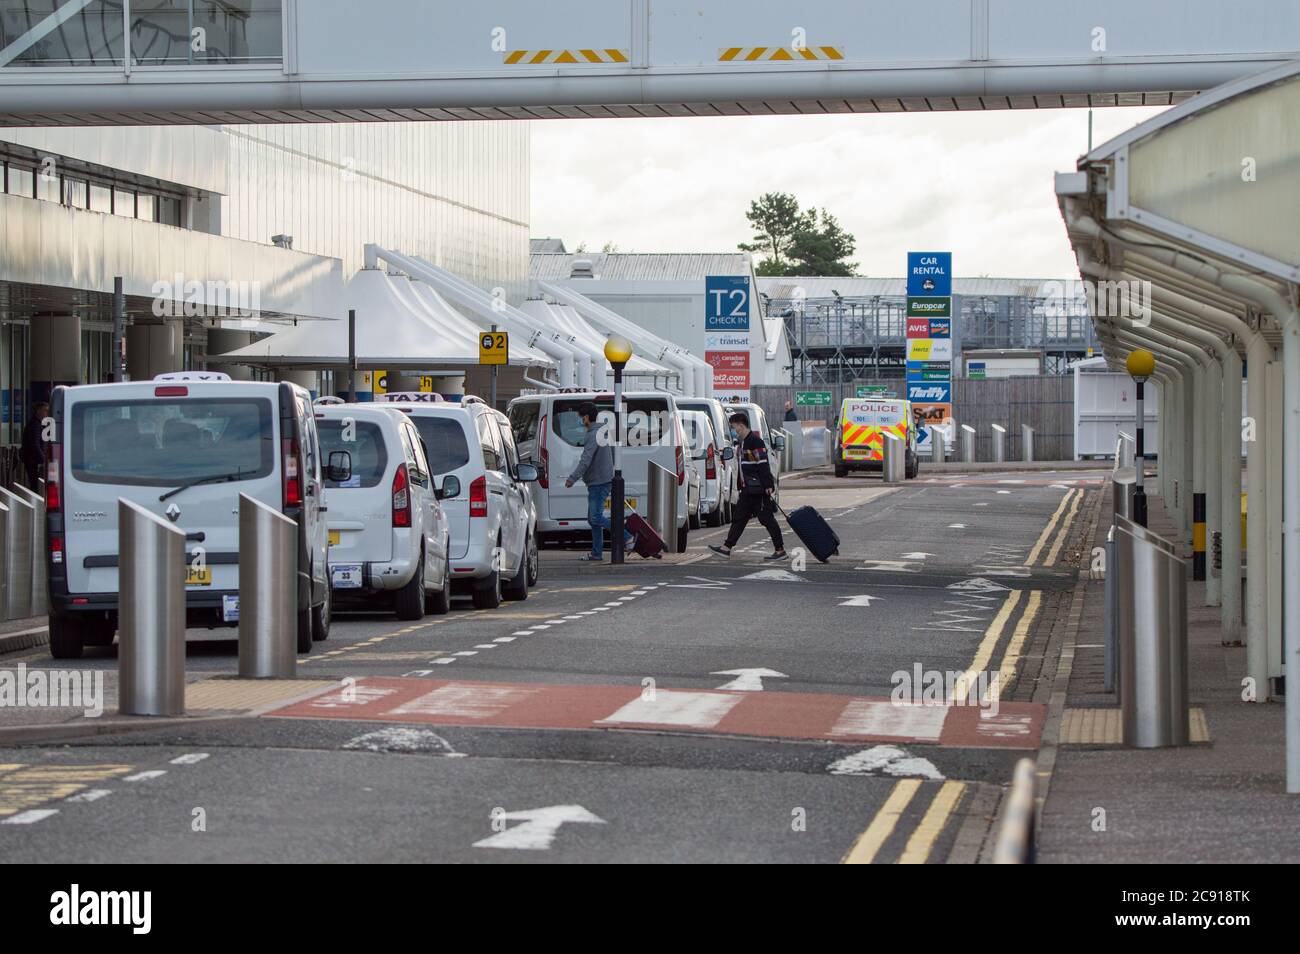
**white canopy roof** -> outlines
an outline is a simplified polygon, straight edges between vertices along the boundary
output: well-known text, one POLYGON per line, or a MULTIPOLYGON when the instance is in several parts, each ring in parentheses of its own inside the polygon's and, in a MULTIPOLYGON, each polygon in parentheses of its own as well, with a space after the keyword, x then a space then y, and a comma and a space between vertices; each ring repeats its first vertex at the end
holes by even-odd
MULTIPOLYGON (((597 355, 602 355, 607 336, 594 328, 571 306, 553 303, 540 299, 527 299, 520 308, 566 336, 572 336, 576 343, 597 355)), ((677 371, 652 362, 635 354, 626 366, 625 373, 631 375, 676 375, 677 371)), ((607 377, 611 374, 603 357, 600 362, 607 377)), ((596 383, 598 387, 605 387, 603 380, 596 383)))
MULTIPOLYGON (((427 369, 479 364, 479 330, 426 286, 421 289, 404 276, 392 277, 381 269, 369 268, 358 271, 344 288, 341 311, 356 310, 356 358, 360 369, 427 369)), ((216 362, 274 367, 327 368, 345 365, 348 357, 348 321, 344 320, 304 323, 225 354, 209 356, 216 362)), ((551 367, 555 362, 520 342, 511 341, 509 357, 511 365, 551 367)))

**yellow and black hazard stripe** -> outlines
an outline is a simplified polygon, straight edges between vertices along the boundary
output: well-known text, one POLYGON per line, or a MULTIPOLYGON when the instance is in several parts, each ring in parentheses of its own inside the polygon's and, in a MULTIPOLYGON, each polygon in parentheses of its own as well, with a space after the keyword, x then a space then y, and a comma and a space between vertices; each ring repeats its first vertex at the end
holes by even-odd
POLYGON ((738 46, 719 49, 718 61, 723 62, 787 62, 810 61, 836 61, 845 59, 842 48, 835 46, 783 46, 767 47, 763 46, 745 47, 738 46))
POLYGON ((1193 493, 1193 580, 1203 582, 1206 578, 1206 494, 1203 492, 1193 493))
POLYGON ((579 65, 594 64, 624 64, 629 62, 628 51, 619 49, 541 49, 539 50, 512 50, 504 54, 503 62, 507 65, 534 65, 567 64, 579 65))

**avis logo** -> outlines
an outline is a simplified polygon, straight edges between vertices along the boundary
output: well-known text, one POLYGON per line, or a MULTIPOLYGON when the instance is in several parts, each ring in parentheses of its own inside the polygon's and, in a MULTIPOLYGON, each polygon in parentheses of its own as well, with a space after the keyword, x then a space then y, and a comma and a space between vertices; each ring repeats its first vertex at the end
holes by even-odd
POLYGON ((151 929, 151 891, 81 891, 78 884, 73 883, 69 891, 56 891, 51 896, 50 922, 54 925, 130 925, 134 934, 148 934, 151 929))
POLYGON ((928 387, 913 388, 911 394, 913 400, 939 400, 945 396, 945 389, 939 386, 932 386, 928 387))

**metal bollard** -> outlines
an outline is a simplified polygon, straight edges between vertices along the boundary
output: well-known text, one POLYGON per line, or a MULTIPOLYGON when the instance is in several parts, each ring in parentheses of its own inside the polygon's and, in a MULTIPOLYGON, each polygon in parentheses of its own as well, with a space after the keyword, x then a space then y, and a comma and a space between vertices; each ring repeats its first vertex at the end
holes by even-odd
POLYGON ((905 452, 902 440, 894 434, 885 433, 882 445, 882 478, 885 483, 896 483, 903 479, 899 462, 905 452))
POLYGON ((1104 691, 1114 692, 1116 688, 1118 651, 1118 607, 1117 592, 1118 580, 1121 570, 1118 565, 1115 538, 1115 529, 1113 525, 1108 532, 1105 547, 1104 586, 1104 602, 1106 622, 1104 649, 1104 691))
POLYGON ((1022 425, 1022 460, 1025 462, 1034 462, 1034 429, 1027 425, 1022 425))
POLYGON ((43 494, 30 488, 20 487, 18 492, 26 496, 33 508, 32 549, 31 553, 32 565, 32 580, 30 613, 34 616, 47 615, 49 611, 48 586, 46 506, 43 494))
POLYGON ((9 517, 10 515, 8 506, 0 500, 0 616, 4 616, 7 605, 7 590, 8 560, 7 547, 3 545, 7 538, 9 517))
POLYGON ((1132 518, 1132 502, 1135 489, 1136 478, 1134 469, 1130 468, 1113 470, 1111 478, 1112 488, 1112 507, 1114 514, 1127 518, 1132 518))
POLYGON ((648 466, 647 495, 648 499, 646 519, 663 539, 665 546, 665 553, 676 553, 678 516, 677 507, 677 479, 675 473, 651 461, 648 466))
POLYGON ((1119 683, 1124 745, 1137 748, 1185 745, 1190 741, 1188 698, 1186 585, 1187 562, 1177 556, 1173 543, 1128 519, 1117 515, 1114 529, 1120 569, 1116 594, 1120 649, 1119 683))
POLYGON ((8 517, 4 539, 6 579, 5 617, 10 620, 23 619, 31 616, 33 507, 28 500, 8 490, 0 488, 0 498, 8 509, 8 517))
POLYGON ((961 425, 962 431, 962 459, 964 463, 975 463, 975 441, 976 433, 974 428, 968 425, 961 425))
POLYGON ((297 674, 296 648, 297 612, 297 522, 242 492, 239 497, 239 676, 245 678, 293 679, 297 674))
POLYGON ((998 424, 992 424, 992 447, 993 461, 999 463, 1005 462, 1005 443, 1006 429, 998 424))
POLYGON ((928 429, 930 437, 931 449, 931 462, 942 464, 945 460, 945 436, 943 430, 935 426, 929 426, 928 429))
POLYGON ((185 711, 185 634, 186 612, 185 579, 185 535, 183 531, 132 502, 118 498, 119 545, 119 714, 182 716, 185 711))

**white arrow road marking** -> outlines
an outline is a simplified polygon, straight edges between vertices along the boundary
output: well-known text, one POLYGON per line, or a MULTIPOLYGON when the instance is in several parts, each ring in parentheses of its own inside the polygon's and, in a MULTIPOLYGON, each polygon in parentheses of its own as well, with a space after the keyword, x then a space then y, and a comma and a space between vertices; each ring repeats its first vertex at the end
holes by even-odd
POLYGON ((863 594, 850 597, 839 604, 839 606, 862 607, 869 607, 872 600, 882 599, 881 597, 863 594))
POLYGON ((805 582, 803 577, 789 571, 777 569, 772 569, 768 570, 764 570, 741 577, 742 580, 753 580, 787 582, 805 582))
POLYGON ((713 671, 712 675, 728 675, 738 677, 716 688, 720 690, 751 691, 762 691, 764 687, 762 683, 762 678, 789 678, 786 674, 766 668, 751 668, 747 669, 737 669, 722 671, 713 671))
POLYGON ((901 559, 906 561, 925 560, 927 557, 935 554, 919 551, 908 553, 902 555, 901 559))
POLYGON ((912 756, 904 750, 891 745, 879 745, 841 758, 828 766, 828 773, 840 775, 869 776, 883 774, 899 777, 917 777, 938 780, 945 778, 929 760, 912 756))
POLYGON ((580 805, 560 805, 524 811, 506 812, 496 817, 507 820, 524 822, 474 843, 473 847, 486 848, 530 850, 546 850, 551 847, 559 828, 566 822, 602 824, 606 822, 580 805))

